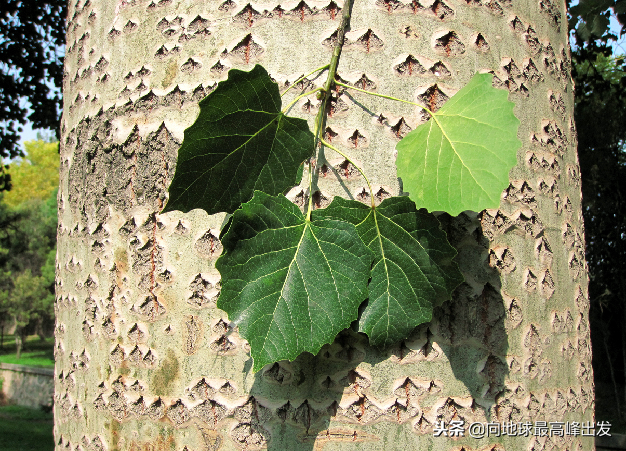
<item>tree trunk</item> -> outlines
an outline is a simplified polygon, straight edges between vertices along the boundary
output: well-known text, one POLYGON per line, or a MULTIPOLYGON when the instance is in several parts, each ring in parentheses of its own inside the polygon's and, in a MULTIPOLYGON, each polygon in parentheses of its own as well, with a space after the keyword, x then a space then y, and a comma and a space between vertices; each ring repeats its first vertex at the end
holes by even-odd
POLYGON ((36 319, 35 326, 35 332, 38 336, 41 342, 44 342, 46 338, 43 326, 43 318, 40 314, 36 319))
POLYGON ((15 338, 16 350, 16 359, 20 359, 23 348, 24 336, 23 327, 18 325, 19 326, 16 326, 14 334, 15 338))
MULTIPOLYGON (((519 138, 524 142, 499 209, 439 218, 458 251, 458 262, 466 278, 451 300, 436 310, 433 321, 416 329, 411 337, 391 349, 371 349, 362 335, 345 330, 317 356, 306 355, 252 373, 248 347, 215 304, 220 287, 214 264, 220 252, 219 229, 225 215, 207 216, 203 211, 161 214, 183 133, 199 112, 197 104, 233 68, 248 70, 260 62, 281 87, 329 61, 342 3, 323 0, 258 2, 168 0, 72 1, 69 10, 62 128, 57 291, 55 429, 57 449, 120 449, 226 450, 266 448, 272 450, 323 450, 514 449, 593 449, 592 436, 493 436, 482 438, 432 436, 441 421, 489 422, 590 421, 594 418, 586 275, 566 17, 563 3, 535 2, 437 0, 428 6, 406 0, 356 0, 338 74, 345 81, 382 93, 438 107, 478 71, 493 71, 495 86, 509 90, 521 123, 519 138)), ((380 199, 401 192, 394 163, 396 141, 425 118, 414 107, 358 93, 342 93, 333 103, 325 136, 364 165, 380 199)), ((364 199, 364 181, 340 160, 329 159, 320 177, 316 203, 323 208, 334 194, 364 199)), ((304 99, 290 112, 313 121, 317 99, 304 99)), ((306 188, 296 188, 287 197, 302 203, 306 188)))

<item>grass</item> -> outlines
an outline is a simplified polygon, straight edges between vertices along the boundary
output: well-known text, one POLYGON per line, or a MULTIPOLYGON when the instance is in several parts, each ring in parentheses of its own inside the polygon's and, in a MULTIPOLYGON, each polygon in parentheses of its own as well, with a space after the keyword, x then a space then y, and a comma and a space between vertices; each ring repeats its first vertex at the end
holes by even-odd
POLYGON ((53 428, 53 417, 52 413, 46 413, 41 410, 12 405, 0 406, 0 450, 7 451, 50 451, 54 449, 53 428))
MULTIPOLYGON (((4 405, 0 401, 0 451, 50 451, 54 450, 53 427, 53 415, 42 410, 14 405, 4 405)), ((54 345, 54 338, 49 338, 42 342, 38 336, 30 336, 26 338, 21 358, 17 359, 15 355, 16 351, 15 340, 13 336, 4 336, 3 349, 0 349, 0 363, 10 363, 24 365, 46 367, 54 367, 54 361, 53 351, 54 345)))
POLYGON ((0 349, 0 363, 6 363, 44 367, 54 367, 54 338, 47 338, 42 342, 38 336, 34 335, 26 338, 20 359, 16 359, 16 349, 14 336, 5 336, 4 339, 3 349, 0 349))

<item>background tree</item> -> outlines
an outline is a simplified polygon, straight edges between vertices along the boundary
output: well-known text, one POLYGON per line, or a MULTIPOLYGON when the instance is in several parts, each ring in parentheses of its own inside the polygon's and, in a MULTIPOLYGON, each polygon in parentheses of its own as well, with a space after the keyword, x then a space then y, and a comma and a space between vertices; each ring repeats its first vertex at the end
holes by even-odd
MULTIPOLYGON (((159 443, 175 449, 266 448, 273 450, 352 449, 494 449, 499 442, 507 449, 593 448, 593 438, 575 436, 462 438, 454 440, 433 436, 433 427, 440 421, 591 421, 593 392, 588 331, 588 308, 578 166, 575 149, 572 88, 564 8, 549 1, 537 3, 435 1, 431 3, 356 0, 338 75, 352 85, 439 107, 477 71, 493 71, 496 86, 510 91, 521 125, 518 161, 499 209, 440 218, 459 253, 457 260, 467 280, 435 314, 435 319, 392 348, 374 349, 362 337, 348 329, 316 356, 304 355, 293 362, 279 362, 253 374, 246 344, 214 302, 221 288, 214 263, 222 249, 218 234, 225 215, 208 216, 201 211, 161 214, 183 133, 198 113, 197 103, 233 68, 249 70, 261 62, 283 91, 303 74, 329 61, 343 2, 260 3, 169 1, 107 2, 70 3, 61 161, 57 302, 55 429, 57 448, 138 449, 159 443)), ((364 165, 372 175, 377 202, 401 190, 394 165, 396 140, 425 119, 414 107, 340 90, 333 94, 325 136, 364 165)), ((369 200, 364 181, 344 159, 328 155, 316 163, 319 179, 311 197, 322 208, 334 194, 369 200)), ((302 99, 290 112, 311 121, 320 103, 315 97, 302 99)), ((324 79, 306 79, 286 96, 286 101, 324 79)), ((299 205, 309 198, 305 186, 287 194, 299 205)))
POLYGON ((54 298, 46 284, 45 279, 41 276, 33 276, 29 268, 23 272, 12 277, 13 285, 10 290, 7 302, 8 306, 8 312, 16 321, 15 335, 16 347, 16 357, 20 359, 27 327, 33 321, 41 323, 47 315, 48 319, 53 312, 53 306, 54 298))
POLYGON ((58 189, 58 143, 47 143, 43 141, 25 142, 26 153, 25 158, 12 162, 10 172, 19 182, 12 191, 3 193, 0 203, 0 276, 2 291, 0 299, 0 321, 2 321, 2 335, 5 327, 17 325, 15 331, 18 356, 21 352, 24 334, 34 332, 44 338, 44 329, 48 328, 54 317, 54 278, 56 249, 57 201, 56 196, 58 189))
POLYGON ((13 179, 20 182, 10 192, 4 193, 1 204, 7 213, 7 220, 12 226, 4 229, 6 247, 2 254, 4 258, 1 262, 7 270, 21 272, 29 268, 34 275, 39 276, 50 252, 56 247, 56 198, 59 176, 58 142, 29 141, 24 143, 26 153, 24 157, 11 163, 9 171, 13 179))
POLYGON ((18 358, 22 349, 23 339, 26 333, 36 333, 43 339, 54 318, 54 279, 56 248, 56 189, 46 202, 39 200, 27 201, 21 204, 15 212, 13 227, 7 231, 7 236, 4 245, 0 250, 2 254, 0 259, 1 281, 3 292, 0 302, 0 315, 4 314, 3 326, 16 325, 15 332, 18 358))
MULTIPOLYGON (((17 228, 17 222, 19 215, 7 207, 4 203, 0 201, 0 259, 3 263, 7 261, 9 257, 10 238, 15 232, 17 228)), ((11 286, 10 274, 5 271, 3 265, 3 269, 0 273, 0 349, 4 344, 4 338, 5 330, 14 322, 9 314, 8 297, 11 286)))
MULTIPOLYGON (((605 28, 601 27, 592 34, 586 28, 573 30, 576 48, 573 54, 573 76, 576 87, 576 99, 575 116, 579 139, 578 147, 581 170, 586 243, 586 255, 589 266, 591 311, 591 335, 594 346, 594 364, 596 379, 597 411, 624 421, 626 400, 626 330, 624 319, 626 315, 626 287, 623 276, 626 270, 626 192, 623 181, 626 176, 626 69, 624 55, 613 55, 612 43, 618 38, 605 28), (605 389, 612 383, 612 390, 605 389)), ((613 7, 619 20, 625 24, 623 9, 625 5, 623 1, 613 7)), ((601 16, 608 16, 613 10, 603 10, 601 16)))
MULTIPOLYGON (((0 85, 2 89, 0 93, 0 158, 13 158, 21 154, 19 138, 23 126, 27 121, 31 122, 33 128, 53 129, 57 133, 59 122, 62 98, 61 94, 63 59, 61 48, 64 42, 66 9, 66 0, 35 1, 5 0, 0 8, 0 85)), ((0 174, 0 190, 7 189, 10 185, 4 169, 0 174)))
POLYGON ((9 312, 9 294, 11 287, 10 278, 10 274, 2 273, 0 276, 0 343, 0 350, 4 350, 4 341, 5 331, 13 325, 14 321, 9 312))
POLYGON ((568 8, 569 18, 569 28, 575 32, 579 45, 581 40, 583 41, 592 42, 598 39, 605 41, 611 38, 614 34, 610 32, 610 19, 612 15, 615 16, 622 26, 620 34, 623 34, 626 30, 626 0, 582 0, 571 6, 571 0, 567 2, 570 7, 568 8))
POLYGON ((58 189, 59 156, 58 152, 59 142, 48 142, 41 140, 24 142, 25 154, 10 163, 8 172, 15 186, 12 190, 4 194, 3 203, 15 209, 24 202, 40 200, 45 201, 49 199, 52 193, 58 189))

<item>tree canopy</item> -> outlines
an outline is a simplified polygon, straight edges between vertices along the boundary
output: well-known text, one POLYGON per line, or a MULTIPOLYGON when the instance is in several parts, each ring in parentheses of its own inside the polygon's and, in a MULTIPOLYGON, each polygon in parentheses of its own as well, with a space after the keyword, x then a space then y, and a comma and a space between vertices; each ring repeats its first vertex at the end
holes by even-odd
POLYGON ((36 199, 43 200, 48 199, 51 193, 57 189, 59 181, 59 167, 58 142, 46 142, 42 140, 24 142, 25 153, 24 157, 17 159, 9 165, 8 172, 14 185, 12 189, 4 194, 4 203, 10 207, 15 208, 23 202, 36 199))
POLYGON ((626 188, 624 181, 626 177, 626 65, 623 58, 614 58, 598 53, 595 61, 576 61, 574 66, 577 80, 577 90, 575 116, 578 133, 583 199, 583 214, 585 218, 587 257, 590 273, 590 298, 606 305, 626 304, 626 285, 624 278, 626 271, 626 188))
POLYGON ((610 17, 613 12, 622 26, 620 34, 626 33, 626 0, 580 0, 576 5, 570 6, 569 11, 570 16, 569 25, 570 30, 575 30, 579 37, 587 41, 606 38, 610 36, 610 17))
MULTIPOLYGON (((29 121, 35 129, 40 128, 58 131, 62 97, 60 90, 62 85, 63 67, 63 57, 60 50, 65 41, 66 0, 29 1, 21 0, 5 0, 0 7, 0 93, 0 158, 13 158, 21 154, 19 140, 23 125, 29 121)), ((4 171, 0 171, 0 191, 10 187, 10 179, 4 171)))
POLYGON ((0 199, 0 329, 17 320, 16 334, 23 335, 25 326, 32 322, 34 331, 40 333, 43 323, 53 318, 56 245, 56 226, 57 220, 56 189, 45 200, 35 199, 25 201, 16 208, 9 207, 0 199))
POLYGON ((610 404, 621 421, 626 418, 625 404, 626 398, 626 285, 624 278, 626 271, 626 188, 623 182, 626 177, 626 61, 624 55, 614 55, 613 44, 618 38, 609 28, 609 16, 614 15, 621 24, 621 35, 625 34, 626 14, 626 0, 583 0, 570 9, 570 29, 573 41, 572 60, 572 74, 575 84, 575 121, 578 137, 578 154, 580 163, 587 262, 590 276, 589 295, 591 306, 590 315, 594 373, 598 395, 598 410, 604 409, 602 397, 610 398, 610 404), (601 393, 602 382, 613 384, 613 393, 601 393))

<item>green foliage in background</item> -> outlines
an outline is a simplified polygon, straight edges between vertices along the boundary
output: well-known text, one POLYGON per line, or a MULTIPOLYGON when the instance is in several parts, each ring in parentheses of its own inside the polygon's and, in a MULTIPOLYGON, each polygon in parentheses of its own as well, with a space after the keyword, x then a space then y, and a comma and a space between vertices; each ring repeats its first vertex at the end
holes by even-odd
POLYGON ((18 359, 21 352, 24 335, 32 331, 44 337, 44 329, 53 321, 57 215, 58 165, 59 167, 58 144, 39 141, 26 142, 26 156, 10 164, 10 172, 14 181, 19 181, 12 191, 0 194, 0 347, 4 338, 5 329, 15 327, 16 344, 18 359))
POLYGON ((594 347, 594 375, 596 386, 612 387, 609 398, 598 402, 598 410, 609 405, 622 425, 626 425, 626 300, 626 178, 626 62, 624 56, 612 57, 606 46, 597 43, 579 49, 574 54, 573 74, 576 84, 575 118, 578 134, 578 152, 580 161, 585 229, 586 258, 590 277, 589 285, 591 336, 594 347))
MULTIPOLYGON (((42 128, 58 132, 62 106, 63 59, 65 40, 65 22, 67 7, 67 0, 3 0, 0 12, 0 105, 0 158, 14 158, 21 155, 20 136, 23 125, 30 123, 33 129, 42 128)), ((8 189, 11 185, 10 179, 5 172, 0 170, 0 191, 8 189)))
POLYGON ((576 4, 568 9, 569 15, 569 29, 576 30, 576 34, 585 41, 591 41, 604 38, 611 33, 609 32, 610 20, 611 15, 615 16, 622 26, 620 34, 624 34, 626 30, 626 0, 579 0, 576 4))
POLYGON ((9 207, 16 208, 24 202, 37 200, 46 201, 59 186, 59 142, 46 142, 42 140, 24 142, 24 156, 11 162, 7 171, 11 176, 13 185, 12 189, 4 194, 3 203, 9 207))

